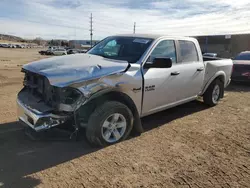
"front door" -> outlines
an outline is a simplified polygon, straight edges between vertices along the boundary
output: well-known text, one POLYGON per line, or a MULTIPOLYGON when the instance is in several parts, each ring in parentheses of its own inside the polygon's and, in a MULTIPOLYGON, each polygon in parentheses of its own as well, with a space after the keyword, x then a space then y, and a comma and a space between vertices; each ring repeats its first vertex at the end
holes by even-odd
POLYGON ((158 110, 162 108, 167 104, 174 103, 179 97, 179 93, 177 93, 179 85, 181 84, 180 81, 178 71, 179 73, 179 66, 177 63, 177 58, 175 42, 174 40, 163 40, 158 42, 158 43, 150 55, 146 63, 151 63, 155 57, 169 57, 172 59, 173 65, 171 68, 155 68, 143 69, 144 79, 144 92, 143 103, 142 114, 145 115, 153 113, 158 110))

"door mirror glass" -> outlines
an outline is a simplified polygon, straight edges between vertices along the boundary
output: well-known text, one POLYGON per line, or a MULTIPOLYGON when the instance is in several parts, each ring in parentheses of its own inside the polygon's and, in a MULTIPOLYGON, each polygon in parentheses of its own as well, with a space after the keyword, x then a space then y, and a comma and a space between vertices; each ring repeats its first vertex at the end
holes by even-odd
POLYGON ((145 63, 144 68, 171 68, 172 66, 172 62, 171 58, 163 57, 158 57, 154 58, 154 59, 152 63, 150 62, 146 62, 146 65, 145 63))

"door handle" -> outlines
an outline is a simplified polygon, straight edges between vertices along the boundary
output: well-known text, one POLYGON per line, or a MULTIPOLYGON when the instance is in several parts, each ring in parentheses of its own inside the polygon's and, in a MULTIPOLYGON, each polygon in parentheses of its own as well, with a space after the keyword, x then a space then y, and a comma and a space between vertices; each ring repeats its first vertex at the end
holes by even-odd
POLYGON ((196 70, 198 71, 203 71, 204 69, 204 67, 201 67, 196 70))
POLYGON ((175 72, 171 72, 171 76, 175 76, 180 74, 181 73, 177 71, 175 72))

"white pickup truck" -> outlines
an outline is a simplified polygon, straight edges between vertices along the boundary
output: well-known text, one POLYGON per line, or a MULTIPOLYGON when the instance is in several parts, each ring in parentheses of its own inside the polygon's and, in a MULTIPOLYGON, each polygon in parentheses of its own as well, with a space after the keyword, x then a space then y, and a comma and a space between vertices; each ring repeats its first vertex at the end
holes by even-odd
POLYGON ((176 37, 153 35, 119 35, 105 38, 85 54, 77 54, 60 57, 53 57, 24 65, 22 70, 25 74, 23 89, 18 94, 17 102, 19 120, 36 131, 46 130, 61 124, 73 126, 77 132, 81 128, 85 128, 88 141, 93 144, 103 146, 116 143, 127 138, 132 129, 139 132, 144 132, 139 118, 194 100, 199 96, 203 96, 204 102, 213 107, 224 94, 224 88, 229 84, 232 71, 232 60, 228 59, 203 61, 201 50, 196 39, 187 37, 176 37))

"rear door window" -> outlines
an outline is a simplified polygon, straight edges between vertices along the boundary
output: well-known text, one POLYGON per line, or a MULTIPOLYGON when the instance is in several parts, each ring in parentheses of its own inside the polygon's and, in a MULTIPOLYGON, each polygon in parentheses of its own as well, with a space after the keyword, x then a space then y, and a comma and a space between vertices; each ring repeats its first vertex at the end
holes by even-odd
POLYGON ((193 42, 189 41, 180 40, 179 43, 180 51, 180 55, 181 57, 180 58, 181 62, 195 62, 199 61, 197 50, 195 44, 193 42))

